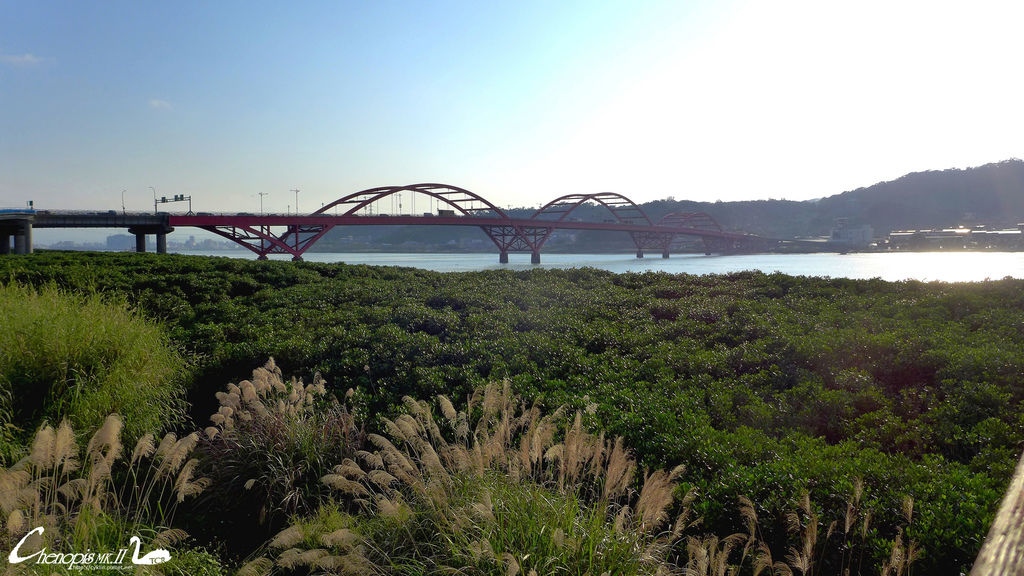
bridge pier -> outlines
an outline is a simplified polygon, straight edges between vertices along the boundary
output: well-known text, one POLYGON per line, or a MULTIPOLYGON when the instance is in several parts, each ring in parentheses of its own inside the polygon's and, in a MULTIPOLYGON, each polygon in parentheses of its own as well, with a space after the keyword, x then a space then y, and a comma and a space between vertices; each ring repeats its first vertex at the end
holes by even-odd
POLYGON ((668 248, 662 251, 662 258, 665 259, 669 259, 670 255, 668 248))
POLYGON ((154 234, 156 237, 156 252, 160 254, 166 254, 167 250, 167 235, 175 229, 166 225, 159 225, 155 226, 130 226, 127 231, 135 236, 137 253, 142 253, 146 252, 146 238, 147 234, 154 234))
POLYGON ((5 214, 0 220, 0 254, 29 254, 33 253, 32 236, 33 217, 31 213, 16 213, 9 215, 5 214), (13 236, 13 251, 11 246, 13 236))
POLYGON ((541 260, 539 251, 535 251, 531 252, 531 264, 540 264, 541 260))
POLYGON ((645 258, 644 257, 644 254, 642 249, 638 249, 636 253, 636 258, 641 259, 645 258))
POLYGON ((509 261, 509 256, 507 251, 500 251, 499 256, 499 263, 503 264, 507 264, 509 261))
MULTIPOLYGON (((32 222, 29 220, 25 220, 22 227, 22 232, 20 236, 22 242, 21 251, 16 250, 18 254, 29 254, 33 253, 32 230, 32 222)), ((16 249, 19 236, 16 233, 15 239, 16 249)))

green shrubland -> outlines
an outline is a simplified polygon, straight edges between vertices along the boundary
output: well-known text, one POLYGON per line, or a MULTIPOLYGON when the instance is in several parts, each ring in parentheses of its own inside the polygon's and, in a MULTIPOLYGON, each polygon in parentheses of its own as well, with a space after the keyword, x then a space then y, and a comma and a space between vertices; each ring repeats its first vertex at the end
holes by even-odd
MULTIPOLYGON (((146 255, 52 253, 0 259, 0 276, 10 282, 118 298, 164 325, 172 343, 191 355, 187 385, 192 415, 199 427, 224 405, 213 394, 272 355, 291 374, 321 373, 326 382, 313 411, 296 419, 272 419, 247 441, 206 436, 235 459, 229 474, 206 491, 212 496, 222 481, 245 505, 219 514, 251 519, 250 547, 292 522, 384 523, 374 512, 368 520, 314 478, 355 451, 369 451, 364 434, 385 434, 387 421, 408 410, 403 396, 467 398, 489 382, 508 380, 513 391, 545 408, 592 409, 584 418, 587 429, 622 438, 641 469, 687 468, 677 480, 679 498, 692 490, 691 513, 703 523, 673 547, 672 565, 688 562, 690 537, 713 557, 752 568, 758 555, 730 535, 747 533, 747 518, 757 516, 757 543, 791 567, 789 547, 802 554, 811 517, 821 524, 813 556, 820 570, 863 565, 867 574, 914 550, 918 571, 956 574, 972 562, 1014 466, 1024 434, 1020 373, 1024 373, 1024 282, 1013 280, 959 285, 807 278, 749 273, 702 277, 656 273, 619 275, 590 269, 448 274, 390 268, 146 255), (258 472, 285 469, 298 472, 286 482, 260 482, 258 472), (870 510, 866 528, 844 530, 855 493, 861 525, 870 510), (334 422, 337 434, 317 437, 313 422, 334 422), (280 460, 260 459, 277 438, 284 447, 280 460), (857 565, 844 551, 856 541, 857 565), (790 531, 795 512, 803 531, 790 531), (911 500, 911 523, 904 511, 911 500)), ((550 500, 558 510, 594 510, 593 503, 553 491, 550 500)), ((483 480, 470 487, 452 496, 473 499, 483 480)))

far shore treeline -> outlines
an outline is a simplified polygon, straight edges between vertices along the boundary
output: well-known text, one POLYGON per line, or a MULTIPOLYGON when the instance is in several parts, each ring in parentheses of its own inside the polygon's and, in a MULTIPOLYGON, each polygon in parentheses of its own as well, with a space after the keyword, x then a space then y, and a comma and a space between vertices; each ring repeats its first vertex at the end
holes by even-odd
MULTIPOLYGON (((175 370, 147 376, 183 392, 181 398, 153 401, 167 409, 161 432, 203 430, 223 405, 226 384, 239 382, 272 357, 285 376, 323 377, 324 397, 336 396, 359 421, 358 435, 382 433, 400 413, 426 419, 403 395, 426 400, 444 395, 461 410, 475 390, 507 381, 511 392, 547 410, 581 411, 583 428, 621 438, 637 460, 639 482, 645 470, 686 468, 675 475, 677 508, 690 493, 695 536, 740 534, 755 513, 761 541, 782 557, 806 535, 809 518, 821 523, 815 574, 850 566, 850 494, 862 489, 856 509, 872 511, 860 541, 865 566, 891 561, 895 542, 919 547, 914 572, 952 575, 970 569, 1024 445, 1024 281, 1011 279, 970 284, 808 278, 750 272, 716 276, 613 273, 589 269, 437 273, 412 269, 144 254, 44 252, 0 258, 0 284, 99 299, 155 322, 167 340, 175 370), (803 528, 787 530, 787 515, 798 509, 803 528)), ((233 516, 200 497, 182 504, 172 521, 208 545, 203 557, 235 568, 295 518, 333 518, 322 506, 304 517, 298 504, 287 514, 233 516)), ((11 466, 28 448, 43 413, 15 410, 3 436, 4 466, 11 466)), ((0 373, 0 385, 10 392, 12 373, 0 373)), ((70 384, 89 375, 63 373, 70 384)), ((147 346, 162 346, 157 337, 146 335, 147 346)), ((670 553, 686 559, 686 545, 670 553)))

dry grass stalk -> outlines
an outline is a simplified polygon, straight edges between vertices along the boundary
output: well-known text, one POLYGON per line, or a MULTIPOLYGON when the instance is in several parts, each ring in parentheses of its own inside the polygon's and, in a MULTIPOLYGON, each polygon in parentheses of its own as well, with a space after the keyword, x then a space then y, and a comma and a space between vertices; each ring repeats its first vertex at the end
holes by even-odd
MULTIPOLYGON (((26 458, 7 469, 0 469, 0 517, 5 519, 7 537, 16 540, 26 529, 38 526, 44 527, 50 549, 56 551, 84 545, 75 539, 90 538, 97 518, 114 523, 122 530, 137 532, 139 526, 167 525, 171 524, 176 503, 200 492, 209 482, 204 478, 194 479, 195 459, 185 466, 180 475, 163 480, 155 470, 164 463, 149 457, 153 452, 153 436, 148 434, 141 438, 129 458, 122 458, 123 446, 121 441, 122 421, 118 415, 112 413, 90 437, 84 449, 84 457, 69 423, 63 422, 55 429, 48 425, 43 426, 32 440, 32 451, 26 458)), ((188 442, 180 446, 169 440, 165 445, 165 454, 178 447, 177 458, 187 459, 192 449, 188 442)), ((180 538, 179 530, 159 534, 160 542, 170 542, 180 538)))
MULTIPOLYGON (((385 434, 366 436, 373 449, 358 451, 323 477, 323 482, 346 497, 367 504, 367 511, 404 527, 416 516, 429 510, 438 531, 450 534, 498 522, 490 493, 486 490, 467 503, 456 498, 456 476, 482 477, 492 473, 507 474, 510 478, 583 491, 579 496, 606 502, 628 497, 637 465, 620 439, 609 439, 585 431, 580 413, 566 424, 562 407, 546 417, 536 405, 529 407, 513 394, 509 382, 494 383, 471 394, 466 411, 457 411, 448 398, 439 395, 436 407, 407 398, 402 401, 406 413, 384 422, 385 434), (452 438, 446 438, 432 414, 438 409, 452 438), (560 427, 567 424, 560 443, 555 442, 560 427), (480 410, 477 419, 469 416, 476 405, 480 410), (414 498, 418 504, 415 512, 411 504, 414 498)), ((328 549, 310 556, 318 568, 339 573, 346 569, 367 572, 373 567, 363 555, 352 552, 362 545, 360 536, 347 528, 322 534, 316 542, 328 549)), ((651 529, 664 522, 681 469, 670 472, 661 471, 651 474, 638 506, 651 529)), ((521 574, 524 569, 516 555, 496 554, 488 538, 476 538, 460 550, 476 565, 503 565, 507 574, 521 574)), ((302 561, 302 533, 297 525, 275 536, 271 548, 287 549, 278 555, 277 566, 298 566, 302 561)), ((663 559, 669 548, 651 539, 636 553, 640 556, 663 559)), ((616 522, 622 530, 634 530, 631 507, 615 505, 616 522)), ((575 551, 583 541, 567 537, 559 527, 554 536, 559 545, 575 551)), ((259 573, 269 567, 266 562, 247 564, 245 573, 259 573)), ((685 522, 688 511, 679 516, 685 522)))
POLYGON ((636 464, 624 446, 624 440, 619 436, 613 442, 612 448, 608 455, 608 459, 602 496, 605 501, 614 501, 624 494, 631 484, 636 470, 636 464))
POLYGON ((687 539, 687 549, 689 556, 686 568, 686 576, 724 576, 729 568, 728 559, 733 547, 733 542, 726 540, 720 542, 716 536, 709 536, 701 539, 692 537, 687 539))
POLYGON ((676 479, 686 470, 683 466, 678 466, 670 472, 663 470, 657 470, 646 477, 636 504, 636 509, 641 528, 653 533, 667 518, 667 511, 673 500, 673 494, 676 479))

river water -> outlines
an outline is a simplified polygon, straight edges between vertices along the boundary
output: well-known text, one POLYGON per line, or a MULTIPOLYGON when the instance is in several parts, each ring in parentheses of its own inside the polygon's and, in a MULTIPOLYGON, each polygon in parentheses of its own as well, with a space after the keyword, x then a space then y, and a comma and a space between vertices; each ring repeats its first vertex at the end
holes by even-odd
MULTIPOLYGON (((1024 278, 1024 252, 981 252, 934 252, 854 253, 842 255, 834 253, 786 254, 710 255, 682 254, 663 260, 658 253, 639 260, 632 254, 567 254, 541 253, 542 263, 538 265, 529 264, 530 254, 510 254, 509 264, 499 264, 497 253, 323 253, 307 252, 304 256, 305 261, 413 267, 443 272, 510 269, 593 267, 619 273, 624 272, 662 271, 670 273, 717 274, 749 270, 784 273, 794 275, 840 277, 861 279, 876 278, 893 281, 908 279, 927 281, 962 282, 1000 279, 1004 277, 1024 278)), ((245 258, 254 258, 250 252, 238 250, 180 252, 180 253, 245 258)))

